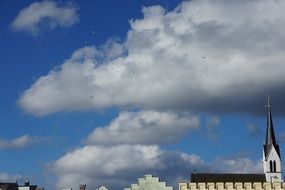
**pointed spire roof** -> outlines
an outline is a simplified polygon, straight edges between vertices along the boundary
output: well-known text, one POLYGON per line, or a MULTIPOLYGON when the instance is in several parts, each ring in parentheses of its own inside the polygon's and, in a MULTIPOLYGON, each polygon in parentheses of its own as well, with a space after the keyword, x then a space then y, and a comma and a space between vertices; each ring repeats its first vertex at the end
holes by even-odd
POLYGON ((268 96, 267 101, 267 106, 266 104, 267 112, 267 127, 265 143, 264 148, 265 157, 267 158, 268 154, 269 154, 270 150, 272 147, 273 146, 277 152, 280 158, 280 153, 279 146, 276 142, 274 130, 273 125, 272 114, 271 107, 271 103, 270 96, 268 96))
POLYGON ((268 144, 276 144, 276 142, 273 126, 272 114, 271 107, 271 103, 270 96, 268 96, 267 105, 266 104, 267 110, 267 127, 266 136, 266 140, 265 144, 267 145, 268 144))

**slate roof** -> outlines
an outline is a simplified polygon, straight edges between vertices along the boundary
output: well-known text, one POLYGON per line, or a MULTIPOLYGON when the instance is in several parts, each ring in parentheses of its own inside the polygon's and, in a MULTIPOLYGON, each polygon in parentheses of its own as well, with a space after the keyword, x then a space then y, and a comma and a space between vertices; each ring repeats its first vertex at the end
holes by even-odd
POLYGON ((236 173, 238 174, 226 173, 192 173, 191 176, 191 182, 266 182, 265 174, 244 174, 236 173))

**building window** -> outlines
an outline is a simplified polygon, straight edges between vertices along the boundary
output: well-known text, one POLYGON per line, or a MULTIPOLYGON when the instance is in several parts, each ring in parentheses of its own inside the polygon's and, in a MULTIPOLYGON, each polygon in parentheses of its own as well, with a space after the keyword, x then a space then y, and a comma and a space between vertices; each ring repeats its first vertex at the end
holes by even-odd
POLYGON ((276 161, 273 161, 273 172, 276 172, 276 161))
POLYGON ((271 160, 270 163, 270 172, 273 172, 273 165, 271 160))

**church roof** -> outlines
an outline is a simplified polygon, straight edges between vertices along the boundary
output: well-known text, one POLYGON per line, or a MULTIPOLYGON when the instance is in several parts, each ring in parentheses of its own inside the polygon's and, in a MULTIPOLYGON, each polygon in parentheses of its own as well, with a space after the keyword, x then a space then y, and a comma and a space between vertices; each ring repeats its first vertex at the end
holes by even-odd
POLYGON ((270 97, 268 95, 267 109, 267 126, 266 137, 265 141, 264 150, 265 157, 266 159, 268 155, 272 146, 274 147, 277 152, 277 153, 280 158, 280 151, 279 146, 276 141, 274 132, 272 116, 271 105, 270 97))
POLYGON ((253 174, 235 173, 237 174, 229 173, 192 173, 191 176, 191 182, 233 182, 266 182, 265 174, 253 174))

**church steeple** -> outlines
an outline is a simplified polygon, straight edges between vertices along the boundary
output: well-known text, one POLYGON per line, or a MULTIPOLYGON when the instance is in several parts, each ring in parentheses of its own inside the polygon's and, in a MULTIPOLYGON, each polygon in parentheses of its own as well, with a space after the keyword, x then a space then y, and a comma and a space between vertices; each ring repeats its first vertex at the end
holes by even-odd
POLYGON ((268 96, 267 101, 266 107, 267 109, 267 127, 265 143, 264 148, 265 153, 265 157, 267 157, 268 154, 270 150, 271 145, 272 146, 274 146, 277 152, 279 157, 280 157, 280 152, 278 144, 276 142, 274 130, 273 125, 272 114, 271 107, 271 103, 270 96, 268 96))
POLYGON ((265 142, 264 146, 263 157, 263 162, 264 172, 266 177, 266 181, 269 182, 280 181, 282 180, 281 173, 281 162, 280 151, 279 146, 276 141, 274 132, 272 115, 270 98, 268 95, 267 103, 266 108, 267 106, 267 126, 265 142))

